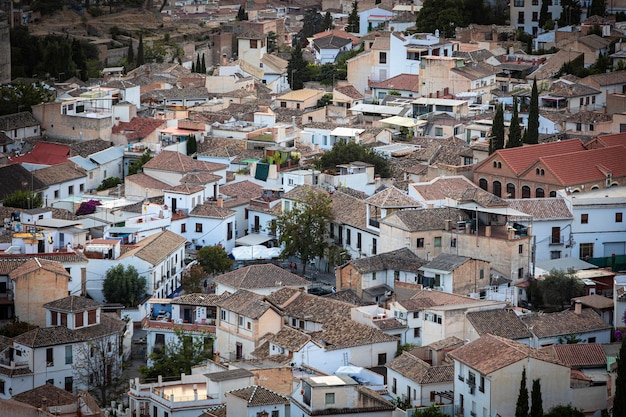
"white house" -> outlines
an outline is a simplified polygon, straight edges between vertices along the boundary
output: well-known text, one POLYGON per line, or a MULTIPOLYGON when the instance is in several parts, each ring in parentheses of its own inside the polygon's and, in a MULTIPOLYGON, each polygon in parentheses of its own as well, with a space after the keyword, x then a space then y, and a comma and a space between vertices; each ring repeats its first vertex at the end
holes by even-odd
POLYGON ((359 12, 359 22, 360 22, 358 35, 362 36, 373 30, 388 30, 388 23, 392 20, 394 16, 393 12, 376 7, 359 12))
POLYGON ((32 175, 46 185, 48 188, 41 193, 43 200, 45 206, 53 206, 54 203, 65 199, 80 196, 86 191, 87 176, 85 171, 71 163, 65 163, 47 167, 33 171, 32 175))
POLYGON ((251 265, 216 276, 214 280, 217 285, 216 290, 216 294, 233 293, 242 289, 262 295, 267 295, 284 287, 299 289, 305 289, 309 286, 309 281, 293 273, 273 264, 269 263, 267 264, 261 264, 251 265))

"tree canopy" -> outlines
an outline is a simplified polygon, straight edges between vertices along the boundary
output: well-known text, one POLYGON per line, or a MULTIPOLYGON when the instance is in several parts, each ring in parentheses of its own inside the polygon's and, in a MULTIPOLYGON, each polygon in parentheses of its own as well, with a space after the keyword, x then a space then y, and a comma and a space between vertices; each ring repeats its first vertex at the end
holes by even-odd
POLYGON ((32 111, 32 106, 40 103, 54 101, 55 95, 53 91, 41 83, 24 83, 18 80, 17 82, 0 86, 0 115, 12 114, 21 111, 32 111))
POLYGON ((504 117, 502 104, 498 104, 496 107, 496 111, 494 116, 490 138, 489 149, 489 155, 500 149, 504 148, 504 117))
POLYGON ((516 98, 514 98, 513 103, 513 111, 511 120, 510 125, 508 139, 506 146, 508 148, 518 147, 522 146, 522 139, 517 107, 518 107, 518 103, 516 98))
POLYGON ((552 270, 549 274, 545 276, 543 281, 540 281, 539 287, 543 297, 543 301, 544 305, 556 305, 563 309, 566 304, 569 304, 572 298, 584 295, 585 291, 584 283, 576 277, 573 270, 566 271, 560 270, 552 270))
POLYGON ((347 32, 354 33, 359 33, 360 29, 360 18, 358 12, 358 4, 356 0, 352 4, 352 8, 350 13, 348 17, 347 25, 345 29, 347 32))
POLYGON ((194 265, 185 272, 182 278, 182 282, 181 283, 183 290, 186 294, 197 293, 201 293, 203 290, 203 280, 206 278, 207 274, 203 267, 200 265, 194 265))
POLYGON ((216 245, 214 246, 204 246, 197 252, 196 258, 201 267, 209 274, 214 274, 223 273, 231 269, 233 263, 222 246, 216 245))
MULTIPOLYGON (((551 408, 548 413, 544 414, 544 417, 583 417, 586 415, 582 411, 576 408, 570 404, 568 405, 558 405, 551 408)), ((617 416, 620 415, 614 412, 613 415, 617 416)))
POLYGON ((16 208, 29 209, 42 207, 43 203, 42 198, 40 194, 32 194, 25 190, 18 190, 6 196, 3 200, 3 205, 6 207, 12 207, 16 208))
POLYGON ((298 42, 292 49, 290 60, 289 59, 287 70, 289 83, 292 90, 298 90, 304 88, 304 82, 307 78, 307 62, 304 60, 301 47, 298 42))
POLYGON ((142 172, 142 168, 144 164, 151 160, 153 156, 152 155, 149 149, 146 149, 140 158, 136 160, 131 164, 129 165, 128 170, 128 175, 133 175, 142 172))
POLYGON ((103 294, 108 303, 120 303, 127 307, 136 307, 146 295, 146 278, 139 276, 138 272, 134 266, 130 265, 125 268, 123 264, 117 264, 107 270, 103 284, 103 294))
POLYGON ((529 417, 543 417, 543 405, 540 379, 534 379, 532 383, 531 396, 531 405, 529 417))
POLYGON ((528 126, 525 137, 525 143, 534 144, 538 144, 539 128, 539 114, 538 95, 538 91, 536 78, 534 78, 531 92, 531 96, 529 109, 528 126))
POLYGON ((613 407, 613 416, 626 415, 626 338, 623 338, 617 359, 617 367, 616 374, 615 391, 613 407))
POLYGON ((336 169, 337 165, 359 161, 373 164, 375 169, 375 173, 387 178, 392 175, 390 161, 372 149, 351 141, 342 140, 335 143, 330 151, 325 152, 315 163, 319 169, 336 169))
POLYGON ((302 201, 297 202, 294 206, 284 210, 277 218, 276 225, 279 236, 279 242, 285 246, 282 253, 284 257, 297 257, 303 265, 303 273, 306 273, 306 266, 310 260, 324 256, 325 252, 328 247, 327 237, 328 233, 328 226, 333 218, 330 199, 324 190, 320 189, 316 192, 310 191, 302 201))
POLYGON ((526 380, 526 368, 524 368, 522 374, 520 384, 519 392, 516 404, 515 413, 515 417, 527 417, 529 414, 529 405, 528 403, 529 397, 526 380))
POLYGON ((483 0, 424 0, 422 8, 417 15, 416 22, 417 32, 433 33, 438 29, 442 37, 453 38, 455 35, 455 27, 466 27, 469 23, 482 24, 488 24, 493 22, 492 14, 490 9, 483 0))

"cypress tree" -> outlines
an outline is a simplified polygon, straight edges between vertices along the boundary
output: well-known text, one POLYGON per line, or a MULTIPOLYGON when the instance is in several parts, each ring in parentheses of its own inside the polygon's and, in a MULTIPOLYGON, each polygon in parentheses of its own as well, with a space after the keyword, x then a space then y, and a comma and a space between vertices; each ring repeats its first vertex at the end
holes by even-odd
POLYGON ((533 82, 529 111, 528 126, 527 133, 525 136, 525 143, 532 144, 538 144, 539 128, 539 116, 538 93, 536 77, 533 82))
POLYGON ((360 29, 360 19, 358 13, 358 4, 356 0, 352 3, 352 9, 348 17, 348 21, 345 30, 352 33, 359 33, 360 29))
POLYGON ((138 43, 137 60, 137 67, 144 65, 145 61, 144 51, 143 38, 142 34, 140 34, 139 45, 138 43))
POLYGON ((512 148, 522 146, 521 129, 519 124, 519 120, 517 106, 518 108, 517 98, 514 98, 513 103, 513 112, 510 124, 508 140, 505 148, 512 148))
POLYGON ((201 71, 199 71, 203 74, 206 74, 206 66, 205 55, 203 52, 202 56, 201 67, 201 71))
POLYGON ((543 417, 543 409, 541 389, 540 379, 535 379, 532 384, 531 395, 531 407, 529 417, 543 417))
POLYGON ((515 410, 515 417, 528 417, 529 413, 529 407, 528 403, 529 397, 528 390, 526 384, 526 370, 524 367, 520 384, 520 388, 515 410))
POLYGON ((495 151, 504 147, 504 117, 501 103, 496 106, 496 112, 493 121, 489 147, 489 154, 495 153, 495 151))
POLYGON ((130 41, 127 56, 127 64, 131 67, 135 59, 133 44, 132 39, 131 37, 130 41))
POLYGON ((620 350, 617 359, 617 364, 614 401, 613 406, 613 416, 622 416, 626 415, 626 338, 623 338, 620 350))
POLYGON ((333 28, 333 21, 332 16, 329 11, 327 11, 324 17, 324 22, 323 20, 322 29, 325 31, 334 29, 333 28))
POLYGON ((198 53, 196 61, 195 70, 196 73, 200 73, 202 68, 201 65, 200 56, 198 53))
POLYGON ((196 72, 195 68, 195 64, 192 60, 192 63, 191 72, 194 73, 196 72))
POLYGON ((538 23, 539 27, 540 28, 544 28, 545 24, 548 19, 548 4, 549 0, 542 0, 538 23))

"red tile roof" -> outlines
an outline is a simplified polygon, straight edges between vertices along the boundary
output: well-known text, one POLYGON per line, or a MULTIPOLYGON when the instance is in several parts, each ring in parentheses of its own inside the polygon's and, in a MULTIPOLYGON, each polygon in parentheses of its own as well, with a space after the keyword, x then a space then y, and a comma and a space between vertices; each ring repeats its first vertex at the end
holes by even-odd
POLYGON ((600 136, 596 139, 602 144, 607 147, 621 145, 626 146, 626 133, 620 133, 616 134, 600 136))
POLYGON ((572 368, 606 367, 607 361, 606 355, 601 345, 596 343, 583 343, 579 344, 558 344, 541 349, 548 353, 560 362, 565 365, 572 368))
POLYGON ((228 168, 227 165, 223 164, 197 160, 193 159, 190 157, 174 151, 162 151, 144 165, 144 169, 153 169, 163 171, 167 171, 183 173, 187 174, 191 172, 213 172, 228 168))
MULTIPOLYGON (((545 157, 553 155, 557 155, 585 150, 581 139, 573 139, 558 142, 548 143, 498 150, 495 154, 501 158, 514 170, 516 174, 519 174, 537 161, 541 157, 545 157)), ((486 163, 491 164, 494 158, 489 158, 480 164, 477 168, 486 163)))
POLYGON ((560 180, 563 185, 577 184, 594 181, 604 181, 609 171, 614 178, 626 176, 626 146, 621 145, 569 153, 565 154, 541 157, 540 161, 560 180))
POLYGON ((331 31, 326 31, 318 33, 313 35, 313 39, 318 39, 329 36, 334 36, 352 40, 352 45, 354 46, 358 45, 360 41, 359 38, 345 31, 341 30, 329 30, 331 31))
POLYGON ((419 92, 419 76, 411 74, 399 74, 399 75, 389 78, 383 81, 370 83, 370 88, 378 88, 398 90, 415 92, 419 92))
POLYGON ((55 165, 67 162, 70 155, 70 147, 68 146, 58 144, 41 142, 37 142, 33 147, 32 151, 22 156, 12 158, 10 162, 19 163, 29 163, 45 165, 55 165))
POLYGON ((113 134, 120 134, 125 136, 129 140, 139 140, 144 138, 158 128, 165 127, 166 123, 164 120, 160 120, 149 118, 134 117, 130 122, 121 122, 117 125, 113 126, 112 131, 113 134))

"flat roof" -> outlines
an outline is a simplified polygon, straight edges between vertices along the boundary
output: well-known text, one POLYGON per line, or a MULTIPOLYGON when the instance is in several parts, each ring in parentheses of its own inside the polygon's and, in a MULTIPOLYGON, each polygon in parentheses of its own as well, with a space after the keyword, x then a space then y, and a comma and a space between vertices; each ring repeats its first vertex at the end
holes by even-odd
POLYGON ((414 104, 435 105, 439 105, 458 106, 469 103, 465 100, 446 99, 422 97, 417 99, 412 102, 414 104))

